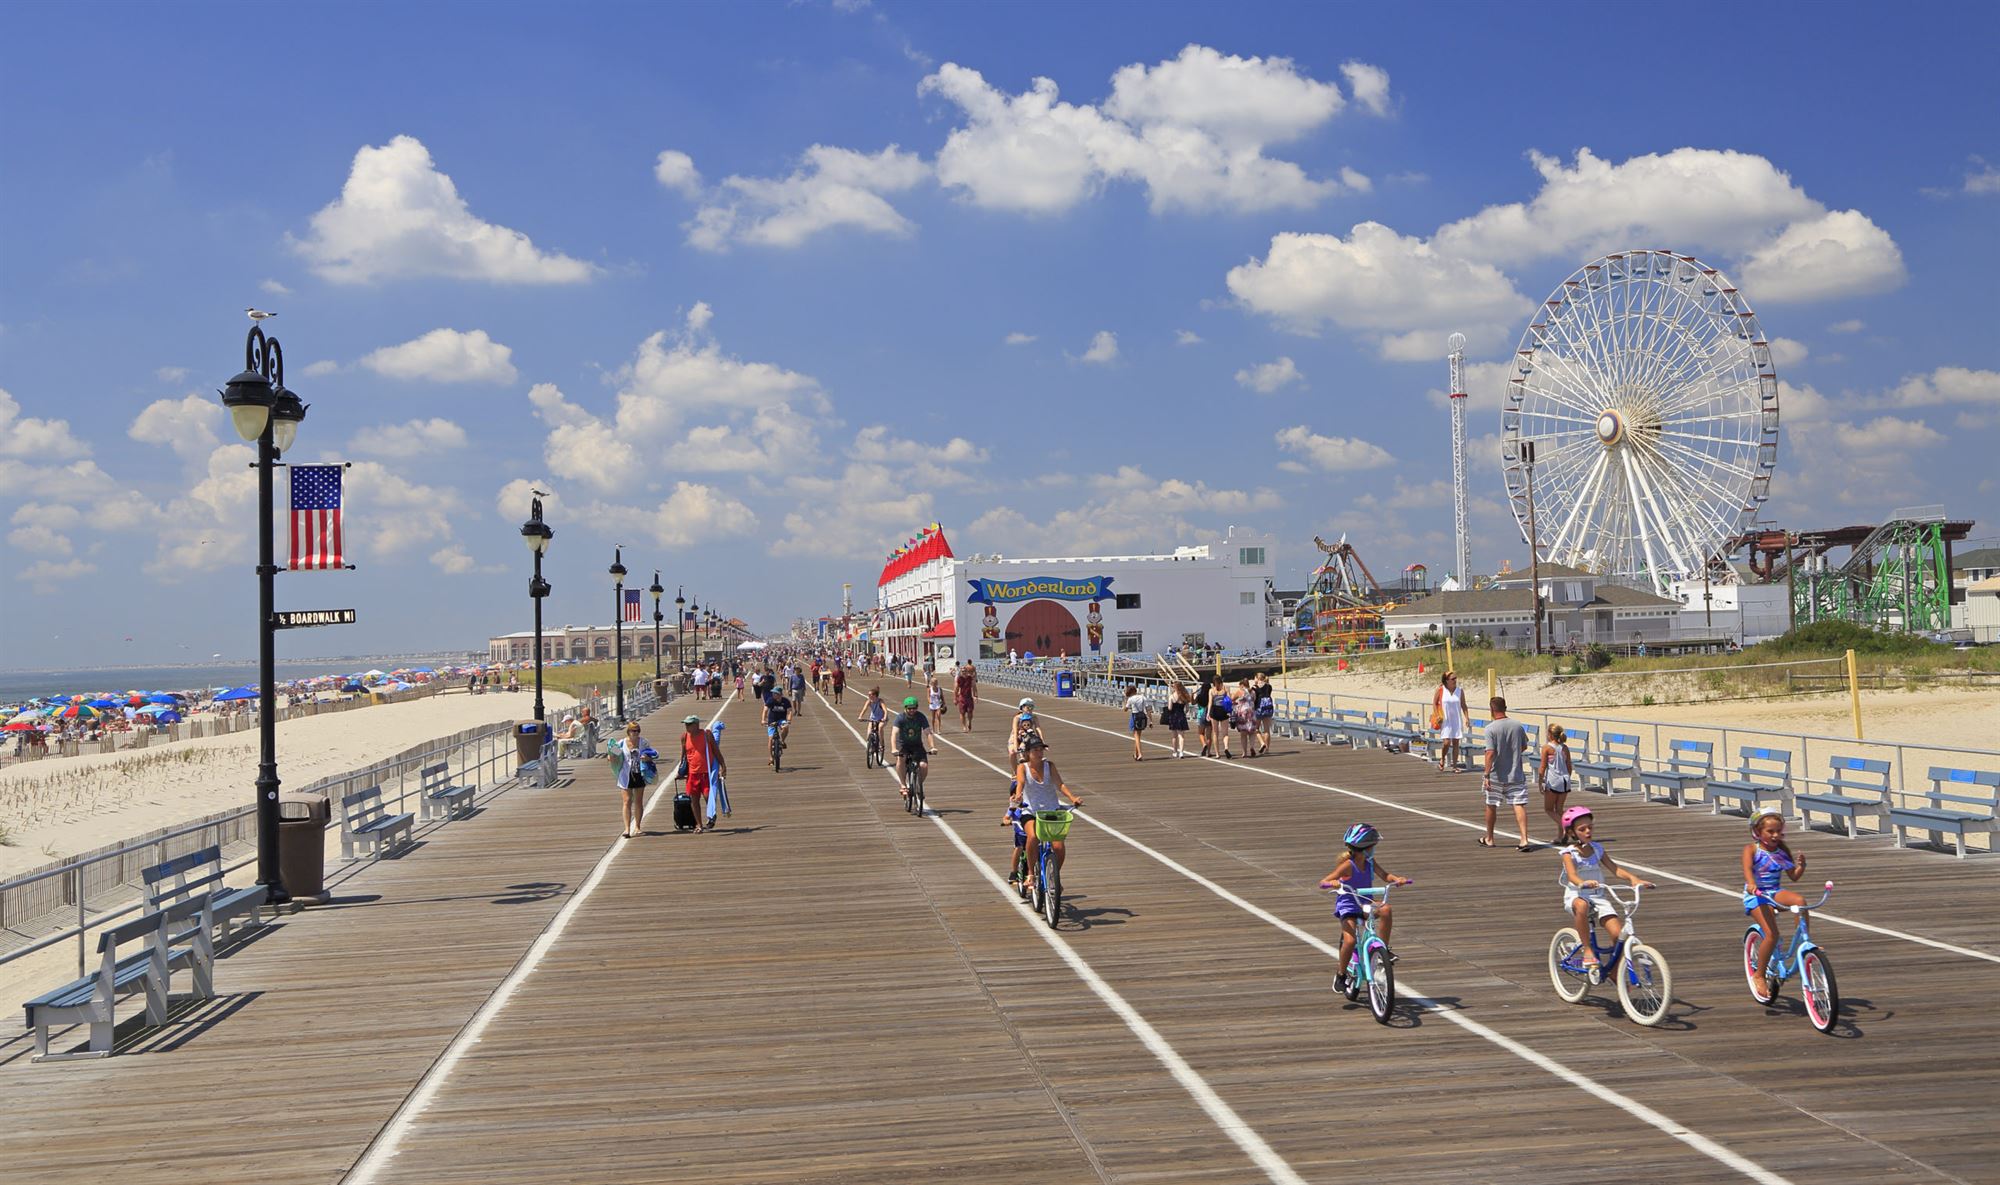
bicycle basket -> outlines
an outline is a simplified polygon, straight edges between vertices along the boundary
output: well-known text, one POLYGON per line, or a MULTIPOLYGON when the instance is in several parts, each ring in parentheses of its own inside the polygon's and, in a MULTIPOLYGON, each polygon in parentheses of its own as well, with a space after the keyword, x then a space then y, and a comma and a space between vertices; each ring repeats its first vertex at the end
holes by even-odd
POLYGON ((1072 821, 1071 812, 1062 810, 1039 810, 1034 813, 1036 821, 1036 836, 1039 841, 1052 843, 1065 840, 1072 821))

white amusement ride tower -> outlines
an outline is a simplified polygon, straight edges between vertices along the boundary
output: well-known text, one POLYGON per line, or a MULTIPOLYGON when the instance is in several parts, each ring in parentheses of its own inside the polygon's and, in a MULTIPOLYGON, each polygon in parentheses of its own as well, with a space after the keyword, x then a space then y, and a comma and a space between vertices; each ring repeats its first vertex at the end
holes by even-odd
POLYGON ((1453 577, 1461 588, 1469 588, 1471 584, 1469 552, 1464 415, 1467 396, 1463 373, 1463 353, 1466 340, 1463 334, 1454 333, 1449 336, 1449 393, 1452 428, 1452 465, 1455 538, 1455 559, 1453 577))
POLYGON ((1777 453, 1780 396, 1768 342, 1745 297, 1719 271, 1693 258, 1661 249, 1609 254, 1582 267, 1556 287, 1520 340, 1503 412, 1503 460, 1508 490, 1526 541, 1530 510, 1522 443, 1535 443, 1535 505, 1541 558, 1588 570, 1610 580, 1670 595, 1674 580, 1696 578, 1750 524, 1767 496, 1777 453))

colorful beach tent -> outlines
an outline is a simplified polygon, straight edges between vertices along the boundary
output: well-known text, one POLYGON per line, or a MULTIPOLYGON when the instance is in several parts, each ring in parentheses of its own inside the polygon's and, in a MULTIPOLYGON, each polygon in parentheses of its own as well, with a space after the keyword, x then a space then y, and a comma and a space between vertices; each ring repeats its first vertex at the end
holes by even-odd
POLYGON ((224 702, 246 700, 256 698, 258 694, 255 688, 248 686, 242 686, 221 692, 214 697, 215 702, 224 702))

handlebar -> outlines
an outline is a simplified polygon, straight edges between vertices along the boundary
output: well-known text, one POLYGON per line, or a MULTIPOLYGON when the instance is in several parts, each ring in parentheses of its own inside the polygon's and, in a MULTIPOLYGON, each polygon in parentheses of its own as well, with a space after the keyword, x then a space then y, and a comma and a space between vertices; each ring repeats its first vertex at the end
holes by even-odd
POLYGON ((1819 901, 1810 905, 1790 906, 1789 911, 1795 915, 1802 912, 1819 908, 1829 899, 1834 888, 1834 882, 1828 881, 1824 883, 1823 894, 1819 901))

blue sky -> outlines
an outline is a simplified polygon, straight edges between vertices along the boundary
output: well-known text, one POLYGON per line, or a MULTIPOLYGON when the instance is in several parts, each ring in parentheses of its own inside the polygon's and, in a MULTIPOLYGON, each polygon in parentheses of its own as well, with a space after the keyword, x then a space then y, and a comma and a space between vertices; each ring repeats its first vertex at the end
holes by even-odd
POLYGON ((463 643, 526 624, 525 484, 551 489, 553 621, 605 620, 610 552, 764 628, 836 604, 842 580, 867 595, 886 549, 938 519, 963 553, 1078 554, 1158 550, 1242 523, 1276 532, 1302 582, 1314 533, 1348 532, 1379 576, 1417 560, 1444 571, 1452 552, 1443 337, 1471 336, 1474 567, 1523 556, 1495 462, 1505 361, 1538 301, 1580 264, 1618 247, 1672 247, 1724 269, 1758 311, 1783 381, 1784 447, 1765 518, 1801 529, 1869 520, 1894 506, 1937 501, 1999 536, 1992 458, 2000 435, 2000 182, 1991 6, 1947 6, 1900 26, 1876 8, 1681 5, 1668 29, 1655 9, 1593 5, 910 5, 870 4, 593 5, 9 6, 0 28, 0 497, 7 666, 139 662, 254 653, 250 475, 212 392, 236 369, 245 304, 277 310, 291 384, 313 406, 291 459, 357 461, 349 479, 354 573, 282 576, 280 607, 357 607, 365 624, 284 639, 290 656, 463 643))

